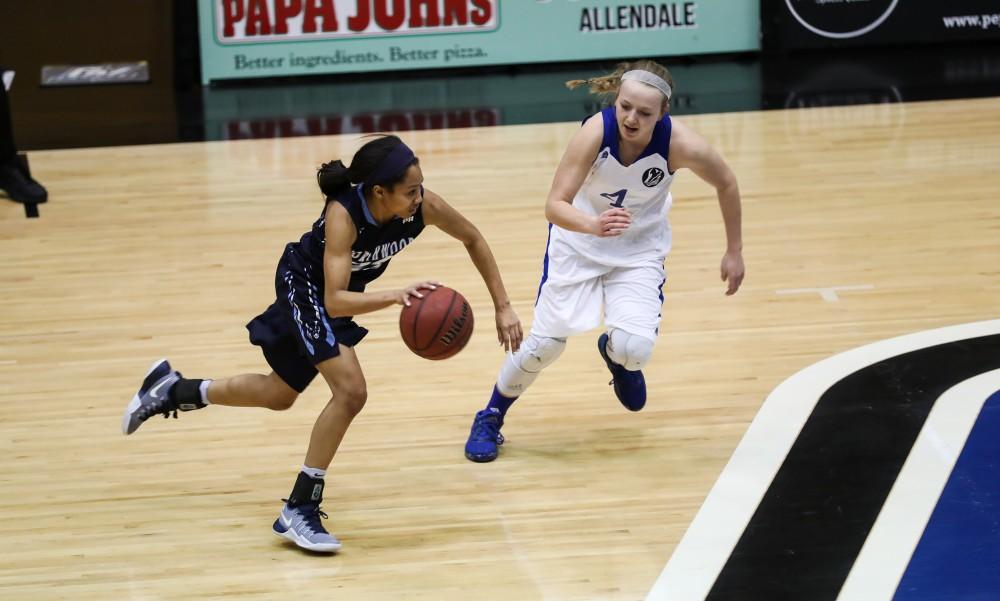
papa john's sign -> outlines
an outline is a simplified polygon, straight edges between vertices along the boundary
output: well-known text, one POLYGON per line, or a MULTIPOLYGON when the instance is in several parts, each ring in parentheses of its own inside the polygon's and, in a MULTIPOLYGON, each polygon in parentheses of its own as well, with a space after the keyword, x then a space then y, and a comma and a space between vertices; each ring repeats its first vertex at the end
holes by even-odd
POLYGON ((199 0, 199 13, 203 82, 220 79, 343 72, 375 71, 673 55, 759 50, 759 0, 412 0, 199 0))
POLYGON ((314 40, 363 37, 383 35, 414 35, 495 30, 498 22, 498 0, 220 0, 215 3, 216 40, 223 44, 263 42, 285 40, 314 40))

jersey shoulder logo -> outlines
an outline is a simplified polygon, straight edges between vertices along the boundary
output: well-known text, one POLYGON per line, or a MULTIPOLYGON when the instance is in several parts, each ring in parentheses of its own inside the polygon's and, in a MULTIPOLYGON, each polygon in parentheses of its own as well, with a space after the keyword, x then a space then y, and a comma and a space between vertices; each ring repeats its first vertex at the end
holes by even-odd
POLYGON ((651 167, 644 172, 642 176, 642 182, 647 187, 654 187, 660 183, 664 177, 664 172, 662 169, 655 167, 651 167))

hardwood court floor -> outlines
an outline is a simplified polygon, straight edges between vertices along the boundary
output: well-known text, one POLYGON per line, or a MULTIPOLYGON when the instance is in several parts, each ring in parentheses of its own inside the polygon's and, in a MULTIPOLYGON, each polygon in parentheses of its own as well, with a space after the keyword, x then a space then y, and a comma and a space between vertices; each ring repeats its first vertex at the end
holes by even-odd
MULTIPOLYGON (((121 413, 151 361, 165 355, 188 377, 217 377, 266 368, 258 349, 249 345, 242 325, 273 300, 273 268, 285 242, 301 236, 323 206, 312 176, 319 162, 353 153, 357 138, 324 137, 40 152, 31 154, 33 170, 51 192, 40 219, 26 220, 19 204, 0 202, 0 485, 0 597, 7 599, 274 599, 283 597, 357 599, 643 600, 766 395, 789 375, 829 355, 902 333, 996 317, 1000 296, 1000 172, 1000 99, 684 117, 723 152, 740 178, 748 277, 741 293, 726 299, 717 272, 725 241, 713 191, 684 171, 674 185, 675 250, 670 254, 661 340, 647 374, 651 400, 640 414, 629 414, 615 402, 592 334, 580 336, 510 412, 500 461, 482 466, 461 456, 472 414, 484 404, 503 356, 495 344, 490 299, 461 245, 432 230, 396 259, 375 289, 436 277, 466 294, 476 310, 477 332, 466 351, 446 362, 427 362, 409 353, 398 338, 394 308, 359 318, 372 332, 358 350, 368 378, 369 404, 349 432, 329 476, 325 508, 345 550, 337 556, 311 556, 288 546, 268 532, 303 456, 310 428, 328 393, 319 381, 287 412, 212 407, 168 422, 157 417, 128 439, 118 431, 121 413), (787 290, 857 285, 826 296, 787 290)), ((520 317, 529 325, 546 236, 542 205, 555 167, 576 123, 406 133, 422 160, 427 183, 477 223, 491 242, 520 317)))

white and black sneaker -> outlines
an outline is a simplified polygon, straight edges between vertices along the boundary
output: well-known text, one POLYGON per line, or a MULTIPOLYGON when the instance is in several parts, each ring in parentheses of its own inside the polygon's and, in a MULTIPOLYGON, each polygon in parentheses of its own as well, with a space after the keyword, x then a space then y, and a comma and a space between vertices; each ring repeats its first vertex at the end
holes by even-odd
POLYGON ((274 533, 293 542, 300 547, 311 551, 331 553, 341 550, 341 542, 327 531, 323 526, 320 520, 328 516, 319 509, 319 505, 311 503, 291 507, 286 503, 273 525, 274 533))
POLYGON ((162 414, 166 418, 172 413, 175 418, 178 407, 176 403, 171 400, 170 391, 181 378, 181 374, 171 368, 169 362, 164 358, 153 363, 146 375, 138 391, 128 405, 122 419, 122 434, 129 435, 136 431, 142 423, 154 415, 162 414))

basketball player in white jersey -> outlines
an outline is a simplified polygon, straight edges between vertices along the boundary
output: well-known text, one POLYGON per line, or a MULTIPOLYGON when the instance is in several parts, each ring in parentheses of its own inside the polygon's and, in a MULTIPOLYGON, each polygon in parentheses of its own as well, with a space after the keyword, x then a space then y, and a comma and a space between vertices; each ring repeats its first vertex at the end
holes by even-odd
POLYGON ((568 82, 569 87, 589 83, 591 92, 615 98, 612 105, 587 119, 571 141, 557 169, 544 211, 551 224, 531 333, 518 350, 506 357, 487 408, 477 413, 464 451, 468 459, 481 463, 494 460, 503 441, 500 431, 508 408, 563 351, 568 337, 597 327, 603 321, 607 331, 599 336, 597 346, 612 375, 615 395, 627 409, 639 412, 647 401, 642 367, 649 361, 658 333, 665 278, 664 261, 672 242, 667 214, 673 201, 669 189, 677 170, 686 167, 716 189, 726 231, 726 247, 721 262, 721 279, 727 282, 727 296, 738 291, 744 276, 741 227, 741 203, 736 177, 718 153, 696 132, 671 118, 668 111, 674 85, 668 70, 652 60, 620 64, 614 73, 588 80, 568 82))

